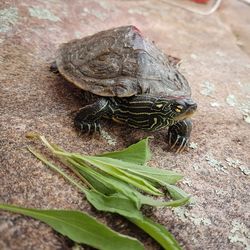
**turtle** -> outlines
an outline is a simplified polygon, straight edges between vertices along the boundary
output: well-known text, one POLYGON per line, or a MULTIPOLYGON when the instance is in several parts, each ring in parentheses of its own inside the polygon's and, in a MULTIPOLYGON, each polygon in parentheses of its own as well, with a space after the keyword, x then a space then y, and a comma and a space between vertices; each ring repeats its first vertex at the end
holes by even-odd
POLYGON ((130 127, 150 131, 156 131, 165 128, 169 128, 166 137, 171 149, 175 149, 179 152, 186 148, 189 142, 192 126, 192 122, 189 118, 197 110, 197 104, 191 98, 191 89, 185 77, 179 72, 178 68, 179 59, 166 54, 156 47, 155 43, 146 38, 136 26, 130 25, 102 31, 95 34, 61 44, 58 49, 55 62, 52 63, 51 70, 58 72, 68 81, 86 92, 97 97, 95 102, 89 104, 80 109, 74 120, 75 127, 82 132, 93 133, 100 130, 100 119, 103 118, 111 119, 116 122, 127 125, 130 127))

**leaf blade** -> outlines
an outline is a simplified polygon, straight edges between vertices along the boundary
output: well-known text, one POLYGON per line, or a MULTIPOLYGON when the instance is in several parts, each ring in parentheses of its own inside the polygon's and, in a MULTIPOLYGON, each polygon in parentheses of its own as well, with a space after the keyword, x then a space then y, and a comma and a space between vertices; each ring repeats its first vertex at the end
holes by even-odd
POLYGON ((141 243, 137 240, 131 237, 119 234, 109 228, 103 224, 99 223, 95 218, 88 215, 82 212, 70 210, 52 210, 30 209, 15 206, 4 204, 0 204, 0 209, 23 214, 42 221, 51 226, 53 229, 62 234, 65 235, 74 241, 78 243, 83 243, 99 249, 107 250, 111 250, 124 249, 122 250, 133 249, 140 250, 144 249, 141 243))
POLYGON ((155 168, 147 166, 144 165, 144 166, 137 164, 129 162, 116 159, 114 159, 106 157, 101 157, 91 156, 91 159, 97 160, 103 162, 101 163, 109 164, 115 166, 120 169, 129 171, 131 173, 136 174, 139 176, 143 177, 147 177, 147 178, 157 182, 162 185, 169 184, 174 184, 179 180, 183 178, 183 176, 173 171, 162 169, 155 168))
POLYGON ((148 137, 144 139, 143 139, 136 143, 131 145, 123 150, 110 152, 104 153, 97 156, 103 157, 107 157, 115 159, 123 160, 127 161, 141 165, 143 165, 151 159, 151 153, 148 145, 149 137, 148 137))
POLYGON ((153 221, 146 217, 144 217, 143 220, 133 219, 128 218, 128 219, 139 227, 144 231, 146 232, 160 244, 164 249, 171 250, 179 250, 183 249, 181 247, 172 234, 163 226, 153 221))
POLYGON ((141 219, 142 215, 140 211, 136 207, 134 202, 123 195, 119 193, 113 194, 115 195, 106 196, 98 192, 94 191, 89 191, 85 193, 86 196, 88 201, 98 210, 103 211, 115 213, 119 214, 123 216, 137 219, 141 219))
POLYGON ((156 200, 150 197, 140 194, 140 199, 142 204, 157 207, 176 207, 184 205, 188 203, 190 199, 190 196, 174 200, 168 201, 164 201, 156 200))
POLYGON ((115 177, 133 185, 138 188, 153 195, 162 195, 162 192, 153 186, 151 183, 144 179, 138 176, 131 174, 120 169, 115 165, 108 162, 106 162, 102 161, 101 157, 85 156, 83 156, 73 155, 73 158, 77 157, 78 160, 86 162, 97 167, 103 171, 115 177))
MULTIPOLYGON (((99 183, 101 183, 107 187, 111 190, 113 190, 113 193, 111 194, 110 192, 109 196, 115 193, 120 193, 122 194, 135 203, 137 208, 140 209, 141 205, 141 203, 136 191, 136 189, 132 186, 128 185, 124 182, 116 179, 111 176, 108 177, 100 174, 101 173, 95 172, 93 170, 92 175, 99 183)), ((102 190, 98 187, 97 187, 95 182, 91 182, 95 189, 104 194, 103 190, 102 190)))
POLYGON ((173 185, 168 184, 167 186, 166 184, 166 187, 171 197, 176 200, 190 197, 191 196, 178 187, 173 185))

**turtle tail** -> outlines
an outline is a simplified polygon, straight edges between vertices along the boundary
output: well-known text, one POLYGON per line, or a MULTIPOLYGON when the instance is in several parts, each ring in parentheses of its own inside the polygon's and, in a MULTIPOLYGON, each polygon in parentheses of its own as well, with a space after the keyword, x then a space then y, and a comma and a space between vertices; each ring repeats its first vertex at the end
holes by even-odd
POLYGON ((59 73, 58 67, 57 66, 56 61, 55 61, 51 63, 50 67, 50 71, 54 73, 59 73))

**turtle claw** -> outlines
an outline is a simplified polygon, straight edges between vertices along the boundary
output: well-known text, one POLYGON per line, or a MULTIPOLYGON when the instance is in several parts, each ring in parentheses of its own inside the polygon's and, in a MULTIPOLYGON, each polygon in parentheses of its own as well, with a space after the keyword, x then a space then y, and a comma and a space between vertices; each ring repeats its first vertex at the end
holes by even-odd
POLYGON ((177 135, 175 138, 171 132, 170 132, 168 136, 170 138, 168 138, 169 140, 168 141, 170 146, 170 150, 172 150, 176 152, 176 153, 180 153, 184 151, 188 146, 189 142, 189 138, 188 138, 184 136, 177 135))
POLYGON ((188 147, 189 143, 190 134, 192 129, 192 122, 189 120, 183 120, 173 125, 169 128, 168 135, 168 142, 170 146, 170 149, 175 151, 176 153, 180 153, 182 152, 188 147))
POLYGON ((75 126, 80 132, 80 134, 85 133, 90 134, 94 134, 92 133, 99 132, 100 134, 100 126, 99 122, 95 122, 91 123, 75 121, 75 126))

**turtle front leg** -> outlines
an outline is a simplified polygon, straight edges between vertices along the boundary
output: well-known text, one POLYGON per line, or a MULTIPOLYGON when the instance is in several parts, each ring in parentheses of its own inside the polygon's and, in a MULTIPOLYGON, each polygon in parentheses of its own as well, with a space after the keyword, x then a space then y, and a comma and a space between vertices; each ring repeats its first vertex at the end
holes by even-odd
POLYGON ((109 103, 108 99, 102 98, 100 98, 94 103, 86 106, 81 109, 80 110, 76 116, 74 122, 75 127, 84 133, 92 133, 98 131, 100 131, 100 126, 99 121, 107 112, 109 103))
POLYGON ((170 149, 176 149, 177 154, 178 153, 181 152, 187 147, 189 142, 190 136, 192 129, 192 121, 188 119, 180 121, 169 127, 168 134, 167 136, 170 147, 170 149))

